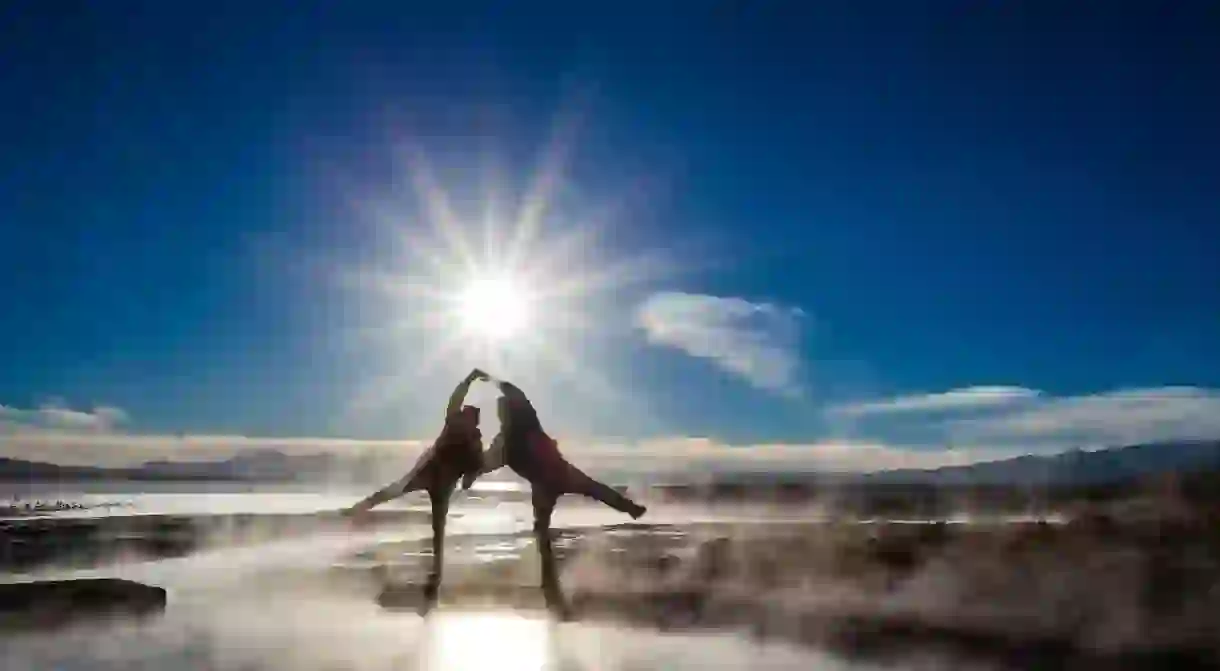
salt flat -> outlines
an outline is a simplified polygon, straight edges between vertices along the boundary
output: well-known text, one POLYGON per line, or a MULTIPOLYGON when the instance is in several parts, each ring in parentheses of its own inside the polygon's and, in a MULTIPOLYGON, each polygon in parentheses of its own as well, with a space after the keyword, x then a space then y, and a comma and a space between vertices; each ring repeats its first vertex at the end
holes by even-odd
MULTIPOLYGON (((188 516, 188 526, 208 532, 184 552, 111 558, 85 566, 52 561, 7 579, 117 577, 166 588, 169 606, 160 618, 91 624, 53 631, 5 633, 4 668, 438 668, 540 668, 595 669, 772 668, 1152 668, 1169 662, 1181 669, 1213 662, 1220 631, 1214 621, 1218 549, 1208 533, 1193 526, 1017 523, 955 524, 836 523, 810 509, 654 507, 648 524, 623 524, 615 513, 564 500, 556 519, 556 545, 566 597, 578 621, 557 623, 542 610, 528 504, 472 501, 456 507, 447 542, 446 575, 440 607, 421 618, 417 587, 430 559, 428 525, 409 500, 367 529, 355 529, 325 511, 246 514, 188 516)), ((25 520, 53 540, 55 526, 80 524, 79 519, 25 520)), ((131 524, 106 518, 88 523, 131 524)), ((182 516, 136 516, 164 521, 182 516)))

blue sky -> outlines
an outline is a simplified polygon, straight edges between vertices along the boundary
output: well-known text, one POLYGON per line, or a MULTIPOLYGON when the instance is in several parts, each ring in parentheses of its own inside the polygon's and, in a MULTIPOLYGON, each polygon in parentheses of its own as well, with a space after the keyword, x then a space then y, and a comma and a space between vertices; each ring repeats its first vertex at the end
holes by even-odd
POLYGON ((0 12, 0 353, 0 440, 8 453, 101 462, 136 435, 172 451, 158 436, 212 436, 218 444, 348 445, 342 441, 427 439, 454 379, 474 364, 519 381, 538 399, 549 426, 584 443, 613 442, 634 455, 720 451, 864 468, 1138 440, 1220 435, 1220 234, 1219 99, 1209 93, 1220 76, 1220 11, 1211 3, 912 2, 724 3, 697 11, 680 3, 619 3, 596 12, 567 3, 467 4, 427 11, 396 3, 266 2, 256 3, 7 3, 0 12), (523 253, 540 286, 575 285, 560 307, 541 301, 533 341, 474 347, 423 305, 382 290, 389 281, 456 291, 469 278, 449 231, 474 244, 489 219, 503 237, 536 219, 538 235, 523 253), (452 210, 443 229, 424 194, 444 191, 452 210))

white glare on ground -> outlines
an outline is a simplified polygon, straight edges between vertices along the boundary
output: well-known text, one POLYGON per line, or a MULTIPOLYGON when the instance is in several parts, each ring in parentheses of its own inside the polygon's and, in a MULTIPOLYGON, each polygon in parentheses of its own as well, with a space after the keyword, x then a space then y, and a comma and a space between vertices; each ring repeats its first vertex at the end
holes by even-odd
POLYGON ((474 612, 437 613, 425 623, 426 669, 453 671, 539 671, 547 666, 551 653, 550 638, 551 633, 546 618, 492 611, 484 613, 474 612))

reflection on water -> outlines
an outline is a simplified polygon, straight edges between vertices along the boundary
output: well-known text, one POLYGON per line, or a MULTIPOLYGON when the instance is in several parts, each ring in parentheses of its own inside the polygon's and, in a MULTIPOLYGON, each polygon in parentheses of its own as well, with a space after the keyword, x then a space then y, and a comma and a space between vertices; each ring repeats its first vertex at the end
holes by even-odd
MULTIPOLYGON (((133 490, 133 483, 92 483, 0 483, 0 508, 38 501, 67 503, 74 508, 43 513, 45 517, 98 517, 132 515, 300 514, 343 509, 368 494, 369 488, 337 487, 320 489, 315 486, 209 483, 205 487, 168 483, 139 483, 140 491, 133 490)), ((734 503, 730 504, 670 504, 650 508, 648 522, 681 524, 728 521, 765 524, 827 520, 826 511, 817 505, 777 508, 763 504, 734 503)), ((476 511, 483 513, 505 506, 525 520, 531 515, 526 496, 519 483, 510 481, 478 481, 470 492, 455 495, 453 512, 476 511)), ((584 526, 580 520, 590 518, 589 524, 620 523, 622 515, 603 507, 582 504, 579 500, 568 496, 556 512, 555 524, 584 526)), ((953 524, 1030 521, 1041 518, 1057 524, 1065 521, 1058 515, 1037 518, 1020 515, 983 516, 956 513, 943 521, 953 524)), ((427 497, 422 492, 383 504, 383 509, 429 509, 427 497)), ((887 519, 888 523, 927 524, 928 519, 904 520, 887 519)))
POLYGON ((275 671, 331 669, 449 671, 579 671, 715 669, 826 670, 869 668, 858 665, 847 666, 833 658, 782 646, 759 646, 730 635, 670 636, 651 632, 581 624, 555 624, 535 613, 501 611, 437 611, 423 620, 415 615, 388 613, 375 608, 368 600, 289 597, 244 600, 234 597, 228 604, 189 599, 174 606, 161 621, 11 638, 1 647, 0 666, 9 671, 143 669, 239 669, 275 671))
MULTIPOLYGON (((238 485, 209 484, 205 489, 195 488, 184 490, 181 485, 150 483, 161 487, 148 491, 133 491, 118 484, 96 483, 93 489, 84 489, 77 483, 65 486, 48 483, 2 483, 0 487, 0 509, 41 502, 66 504, 69 509, 40 512, 38 516, 59 517, 101 517, 117 515, 280 514, 297 514, 339 509, 348 506, 368 494, 367 488, 352 487, 321 489, 300 486, 238 485)), ((514 483, 478 482, 469 494, 460 495, 459 500, 477 504, 489 495, 509 496, 519 492, 514 483)), ((426 497, 409 497, 384 504, 387 509, 427 508, 426 497)))
MULTIPOLYGON (((152 621, 38 634, 12 634, 0 640, 0 669, 304 669, 550 669, 566 671, 680 669, 872 669, 858 660, 850 663, 810 649, 760 643, 749 636, 730 633, 681 634, 584 622, 555 624, 528 600, 524 610, 467 610, 473 603, 458 599, 425 617, 377 605, 384 588, 399 578, 410 584, 424 556, 419 542, 430 535, 428 524, 406 522, 374 528, 325 527, 296 537, 225 544, 205 543, 188 556, 72 570, 41 567, 27 578, 118 577, 167 588, 170 604, 164 616, 152 621)), ((661 505, 650 508, 648 523, 673 527, 623 525, 587 540, 591 561, 573 566, 572 576, 589 588, 606 579, 612 591, 621 587, 618 558, 624 547, 639 546, 658 555, 658 561, 637 567, 644 577, 703 561, 689 555, 706 533, 696 525, 709 522, 758 530, 760 525, 804 525, 819 520, 817 509, 661 505)), ((446 587, 479 592, 480 580, 503 579, 532 592, 539 576, 531 533, 532 511, 527 501, 457 501, 449 525, 446 587)), ((272 513, 329 510, 351 503, 359 493, 211 492, 190 494, 147 493, 134 495, 133 511, 214 513, 220 510, 272 513)), ((621 514, 576 500, 565 501, 556 514, 555 527, 570 529, 623 523, 621 514)), ((916 667, 905 661, 901 668, 963 668, 932 662, 916 667)), ((423 495, 399 503, 406 508, 427 504, 423 495)), ((555 543, 560 550, 580 534, 563 534, 555 543)))
MULTIPOLYGON (((170 603, 163 617, 143 622, 124 622, 39 633, 9 634, 0 643, 0 667, 7 671, 143 669, 352 670, 443 670, 500 671, 544 669, 556 671, 723 669, 740 668, 784 670, 863 668, 806 650, 774 645, 761 646, 733 634, 671 635, 654 631, 580 623, 556 624, 537 611, 439 609, 424 619, 413 613, 382 609, 366 586, 319 580, 326 568, 349 560, 370 546, 425 537, 428 529, 416 524, 393 530, 329 533, 245 547, 218 549, 178 558, 42 575, 46 577, 115 576, 166 587, 170 603)), ((453 555, 455 565, 467 554, 476 562, 521 551, 520 544, 501 535, 529 528, 528 506, 503 505, 453 519, 454 534, 499 534, 500 538, 453 555)), ((597 524, 610 520, 571 505, 564 516, 570 522, 597 524)))
POLYGON ((531 540, 524 538, 510 540, 482 543, 477 545, 470 554, 475 561, 484 562, 496 562, 514 558, 518 556, 532 544, 531 540))
POLYGON ((515 613, 470 612, 466 613, 437 613, 427 618, 423 638, 425 669, 482 669, 502 671, 537 671, 545 668, 554 647, 553 631, 544 620, 515 613))

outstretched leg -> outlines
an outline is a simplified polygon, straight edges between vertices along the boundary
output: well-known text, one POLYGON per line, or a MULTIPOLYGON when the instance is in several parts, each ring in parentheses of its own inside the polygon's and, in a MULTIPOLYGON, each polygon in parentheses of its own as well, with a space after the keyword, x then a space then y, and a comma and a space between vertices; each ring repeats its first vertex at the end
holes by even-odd
POLYGON ((532 501, 534 513, 534 522, 533 531, 540 555, 541 573, 541 586, 547 607, 561 619, 568 619, 570 615, 559 581, 550 532, 550 521, 558 495, 548 491, 541 491, 535 486, 532 495, 532 501))
POLYGON ((360 516, 381 504, 409 493, 426 489, 430 483, 430 473, 424 472, 410 474, 409 476, 386 486, 344 511, 348 516, 360 516))
POLYGON ((431 505, 431 510, 433 557, 431 570, 424 588, 425 604, 425 609, 430 609, 438 599, 440 586, 443 575, 445 528, 450 499, 456 483, 444 483, 428 488, 431 505))
POLYGON ((638 519, 646 510, 645 506, 639 505, 608 485, 594 479, 573 466, 569 466, 565 493, 579 494, 596 500, 614 509, 629 515, 634 519, 638 519))

